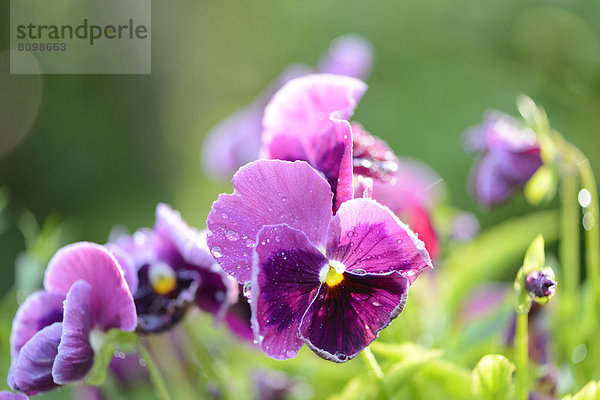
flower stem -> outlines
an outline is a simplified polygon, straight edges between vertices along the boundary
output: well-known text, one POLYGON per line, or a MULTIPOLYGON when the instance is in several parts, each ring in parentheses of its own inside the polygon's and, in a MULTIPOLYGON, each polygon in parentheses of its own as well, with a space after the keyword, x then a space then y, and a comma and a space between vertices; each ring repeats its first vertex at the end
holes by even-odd
POLYGON ((589 160, 582 155, 583 159, 577 164, 580 174, 583 188, 587 190, 591 196, 590 204, 585 209, 585 213, 589 215, 590 223, 585 228, 585 237, 586 267, 587 275, 591 281, 591 287, 587 290, 591 290, 594 296, 590 296, 592 304, 590 311, 590 315, 597 315, 597 312, 600 308, 600 227, 598 199, 598 193, 594 175, 589 160))
POLYGON ((577 197, 579 189, 578 181, 576 173, 570 165, 564 165, 561 172, 562 182, 561 194, 562 206, 562 235, 560 245, 561 266, 563 271, 562 281, 563 298, 572 300, 572 304, 577 304, 579 292, 578 290, 580 274, 579 269, 579 234, 580 230, 579 225, 579 207, 577 201, 577 197))
POLYGON ((158 367, 150 353, 142 342, 138 340, 137 347, 139 352, 143 359, 145 360, 151 381, 155 389, 159 396, 163 400, 172 400, 170 395, 165 381, 158 367))
POLYGON ((528 313, 517 313, 515 344, 515 355, 517 371, 517 393, 516 400, 527 400, 528 396, 528 317, 528 313))
POLYGON ((380 366, 370 348, 371 347, 367 347, 363 350, 362 354, 370 370, 373 374, 379 381, 383 379, 384 375, 382 370, 380 366))

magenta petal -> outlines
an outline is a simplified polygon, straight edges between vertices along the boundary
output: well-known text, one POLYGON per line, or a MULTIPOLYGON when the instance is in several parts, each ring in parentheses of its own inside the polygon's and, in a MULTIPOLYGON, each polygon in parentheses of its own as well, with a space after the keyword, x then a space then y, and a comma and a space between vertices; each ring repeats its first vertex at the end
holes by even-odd
POLYGON ((0 400, 28 400, 28 398, 25 394, 19 393, 15 393, 3 391, 4 392, 0 392, 0 400))
POLYGON ((378 336, 379 331, 388 326, 402 311, 407 300, 408 282, 404 276, 396 272, 378 275, 361 275, 345 272, 343 281, 336 286, 330 287, 323 285, 320 289, 318 294, 304 315, 300 328, 300 334, 312 350, 320 356, 328 360, 336 362, 344 362, 354 357, 378 336))
POLYGON ((112 243, 110 243, 105 246, 113 255, 118 262, 124 274, 125 279, 128 285, 129 289, 132 294, 135 293, 138 287, 138 279, 137 268, 134 261, 132 257, 120 247, 112 243))
POLYGON ((266 354, 277 359, 294 358, 303 343, 298 336, 298 328, 302 317, 320 285, 319 272, 327 261, 321 252, 311 244, 305 234, 286 225, 282 224, 274 226, 266 226, 259 232, 258 239, 260 243, 256 248, 255 252, 251 290, 252 325, 255 335, 266 354))
POLYGON ((79 280, 84 280, 91 285, 91 296, 92 319, 94 326, 99 326, 104 332, 114 327, 127 331, 133 331, 137 323, 136 309, 132 297, 120 266, 114 257, 105 247, 93 243, 81 242, 63 247, 54 256, 50 262, 45 274, 44 285, 46 289, 51 292, 66 294, 74 283, 79 280))
POLYGON ((318 246, 325 244, 326 228, 332 216, 332 195, 329 185, 319 174, 305 162, 290 162, 275 160, 261 160, 249 164, 238 171, 233 179, 234 194, 221 194, 213 205, 207 221, 209 231, 208 244, 215 259, 229 275, 233 275, 241 284, 251 279, 252 253, 258 231, 264 226, 285 223, 304 232, 312 243, 318 246))
POLYGON ((353 199, 342 204, 338 212, 331 222, 328 231, 327 258, 342 262, 345 266, 347 271, 360 270, 370 273, 386 273, 392 271, 397 271, 405 275, 411 284, 422 270, 432 265, 428 254, 422 241, 386 207, 370 199, 353 199))
POLYGON ((12 370, 15 388, 29 395, 51 390, 57 386, 52 377, 52 368, 58 349, 61 338, 61 334, 62 330, 60 321, 44 328, 35 334, 22 348, 15 366, 12 370))
POLYGON ((39 291, 29 296, 19 308, 12 323, 12 329, 10 338, 11 356, 14 364, 22 347, 28 341, 39 331, 45 327, 57 322, 61 322, 63 317, 63 305, 64 295, 39 291))
POLYGON ((339 37, 332 42, 328 51, 321 61, 318 68, 320 72, 341 75, 349 76, 365 80, 368 76, 372 68, 374 55, 373 47, 364 37, 354 34, 350 34, 339 37))
POLYGON ((89 335, 92 328, 92 310, 90 301, 92 288, 86 281, 80 280, 73 284, 66 297, 64 308, 64 318, 62 326, 62 334, 57 354, 52 371, 53 378, 56 383, 62 385, 77 381, 85 377, 92 367, 94 360, 94 351, 89 340, 89 335))
POLYGON ((321 135, 331 127, 330 116, 339 119, 349 119, 353 113, 357 103, 365 92, 367 87, 365 83, 357 79, 340 75, 316 74, 295 79, 289 82, 278 91, 267 106, 264 112, 262 142, 267 148, 272 141, 279 136, 284 135, 298 138, 305 150, 309 159, 313 158, 315 154, 314 146, 321 135))

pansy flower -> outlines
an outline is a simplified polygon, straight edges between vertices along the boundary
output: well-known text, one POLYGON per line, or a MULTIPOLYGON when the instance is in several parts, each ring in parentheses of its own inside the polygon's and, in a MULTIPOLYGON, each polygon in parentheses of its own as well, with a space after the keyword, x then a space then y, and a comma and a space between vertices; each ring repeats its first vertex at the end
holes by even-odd
POLYGON ((373 60, 373 50, 371 44, 365 39, 358 35, 345 35, 334 40, 326 53, 319 62, 316 70, 302 64, 294 64, 286 68, 282 74, 263 91, 252 103, 229 116, 212 129, 207 136, 202 151, 202 163, 208 175, 217 179, 229 179, 239 167, 258 158, 261 145, 262 122, 264 109, 272 96, 287 82, 295 78, 316 72, 349 76, 361 79, 366 79, 371 71, 373 60))
POLYGON ((344 362, 354 357, 378 335, 402 310, 406 301, 408 288, 422 270, 432 264, 422 241, 387 208, 370 199, 352 199, 342 203, 334 217, 332 210, 333 193, 327 180, 305 162, 289 162, 277 160, 260 160, 241 168, 233 178, 234 194, 221 194, 213 205, 207 221, 209 232, 208 243, 213 255, 225 271, 244 283, 250 281, 252 320, 255 337, 267 355, 278 359, 293 358, 304 343, 323 358, 337 362, 344 362))
POLYGON ((190 307, 194 305, 221 318, 226 311, 229 304, 237 299, 237 287, 235 282, 227 276, 215 262, 206 245, 206 233, 192 228, 183 221, 179 213, 164 204, 158 204, 156 211, 156 221, 154 229, 140 229, 131 236, 124 235, 116 238, 107 246, 123 264, 128 265, 136 272, 137 284, 133 292, 138 318, 137 331, 147 333, 168 330, 183 318, 190 307))
POLYGON ((45 274, 44 289, 29 296, 19 308, 13 322, 10 339, 11 351, 11 366, 8 379, 9 387, 30 395, 53 389, 58 386, 81 380, 90 372, 94 362, 94 350, 91 339, 113 328, 125 331, 134 331, 137 320, 133 299, 119 263, 107 249, 97 244, 83 242, 67 246, 58 251, 51 260, 45 274))
POLYGON ((542 164, 539 144, 533 131, 520 125, 513 117, 496 111, 491 111, 485 115, 481 124, 468 130, 465 135, 465 148, 470 151, 478 153, 480 157, 472 172, 472 191, 480 204, 487 207, 496 205, 508 199, 512 193, 524 186, 542 164))
POLYGON ((4 391, 0 393, 0 400, 27 400, 28 398, 27 396, 21 393, 16 393, 4 391))

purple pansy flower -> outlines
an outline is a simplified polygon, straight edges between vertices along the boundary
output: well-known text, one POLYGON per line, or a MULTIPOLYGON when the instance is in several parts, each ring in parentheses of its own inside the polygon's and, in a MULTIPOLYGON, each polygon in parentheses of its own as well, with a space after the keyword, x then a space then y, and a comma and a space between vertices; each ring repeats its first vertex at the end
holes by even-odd
MULTIPOLYGON (((206 172, 211 176, 218 179, 229 179, 238 168, 245 164, 258 158, 261 144, 262 122, 264 109, 270 99, 284 84, 292 79, 314 72, 310 67, 300 64, 294 64, 289 67, 261 94, 249 105, 241 109, 228 117, 211 130, 206 139, 202 152, 202 163, 206 172)), ((367 78, 371 70, 373 62, 373 50, 371 44, 365 39, 358 35, 345 35, 333 41, 328 51, 319 62, 318 72, 349 76, 363 79, 367 78)))
POLYGON ((293 161, 297 160, 306 161, 324 175, 334 194, 334 210, 338 209, 341 203, 354 197, 353 183, 352 130, 348 121, 367 87, 365 83, 357 79, 339 75, 317 74, 295 79, 287 83, 273 98, 265 110, 263 121, 262 147, 261 154, 263 158, 293 161))
POLYGON ((58 251, 50 262, 45 274, 44 285, 45 290, 34 293, 21 305, 13 321, 11 336, 11 367, 8 379, 9 386, 30 395, 83 379, 93 366, 94 354, 90 338, 94 332, 105 332, 114 328, 126 331, 134 331, 137 320, 133 299, 119 263, 107 249, 97 244, 82 242, 67 246, 58 251))
POLYGON ((332 210, 333 193, 328 182, 304 161, 260 160, 241 168, 233 178, 234 194, 221 194, 213 206, 207 220, 209 232, 208 243, 213 255, 226 272, 236 277, 241 284, 250 281, 252 320, 255 337, 267 355, 278 359, 293 358, 304 343, 323 358, 337 362, 344 362, 354 357, 378 335, 402 310, 406 301, 408 288, 422 270, 432 265, 423 243, 387 208, 370 199, 352 199, 342 203, 334 217, 332 210))
POLYGON ((513 192, 524 186, 542 164, 539 144, 533 131, 520 125, 517 120, 510 116, 497 111, 490 111, 484 117, 482 123, 466 132, 465 139, 465 146, 467 150, 479 153, 480 157, 472 173, 472 189, 477 200, 484 206, 494 206, 508 199, 513 192))
POLYGON ((0 400, 27 400, 28 398, 27 396, 21 393, 16 393, 4 391, 0 393, 0 400))
POLYGON ((202 232, 188 226, 178 213, 165 204, 158 204, 156 211, 156 223, 154 229, 140 229, 132 236, 122 236, 115 239, 108 247, 123 264, 130 265, 130 269, 135 270, 138 283, 133 293, 138 317, 137 332, 159 332, 169 329, 183 318, 190 306, 194 304, 206 311, 215 314, 218 319, 222 318, 229 304, 237 299, 237 285, 233 279, 229 278, 215 262, 206 245, 206 232, 202 232))

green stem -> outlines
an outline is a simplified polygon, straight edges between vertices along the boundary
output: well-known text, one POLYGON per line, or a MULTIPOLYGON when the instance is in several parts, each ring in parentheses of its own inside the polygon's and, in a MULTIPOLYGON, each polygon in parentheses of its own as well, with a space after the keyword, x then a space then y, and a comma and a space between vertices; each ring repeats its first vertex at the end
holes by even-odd
POLYGON ((143 359, 145 360, 151 381, 157 393, 162 400, 172 400, 170 395, 165 381, 158 367, 150 353, 141 341, 138 341, 137 346, 139 352, 143 359))
POLYGON ((378 380, 382 380, 384 376, 383 372, 374 355, 370 348, 371 347, 367 347, 363 350, 362 354, 370 370, 377 379, 378 380))
POLYGON ((379 387, 380 396, 377 398, 389 399, 389 397, 383 383, 384 374, 372 351, 371 351, 370 347, 366 347, 362 352, 362 356, 371 372, 375 377, 378 383, 379 387))
POLYGON ((591 203, 586 207, 585 212, 591 216, 591 226, 586 227, 585 232, 586 266, 587 275, 591 281, 591 290, 594 295, 589 297, 592 299, 592 307, 589 313, 593 316, 597 316, 597 313, 600 308, 600 227, 598 199, 598 193, 594 174, 590 164, 589 160, 582 155, 583 159, 578 163, 578 167, 580 174, 583 188, 587 189, 591 196, 591 203))
POLYGON ((196 331, 189 318, 187 318, 184 322, 185 329, 194 347, 193 349, 198 361, 209 379, 210 379, 216 383, 223 394, 224 398, 228 398, 227 388, 218 372, 213 365, 213 359, 201 340, 198 336, 196 331))
POLYGON ((515 343, 515 354, 517 373, 517 393, 516 400, 527 400, 528 396, 528 382, 529 378, 528 373, 528 313, 517 313, 515 343))
POLYGON ((562 203, 562 235, 560 245, 561 266, 563 271, 562 282, 562 297, 569 300, 574 304, 578 303, 580 274, 579 270, 579 237, 580 227, 579 208, 577 200, 579 189, 578 178, 573 168, 569 165, 565 165, 561 171, 562 183, 561 193, 562 203))

